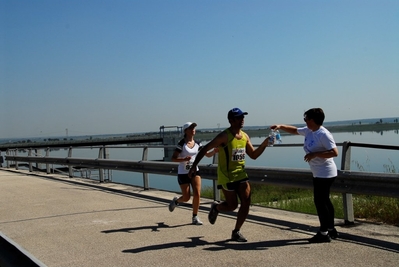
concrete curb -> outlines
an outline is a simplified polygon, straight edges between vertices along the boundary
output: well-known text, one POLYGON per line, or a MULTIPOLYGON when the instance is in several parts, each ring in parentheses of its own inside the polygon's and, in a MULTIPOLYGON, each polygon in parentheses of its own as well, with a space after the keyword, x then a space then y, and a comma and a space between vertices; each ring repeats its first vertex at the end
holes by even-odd
POLYGON ((47 266, 34 257, 34 256, 20 246, 0 231, 0 267, 13 267, 17 266, 32 267, 47 267, 47 266))

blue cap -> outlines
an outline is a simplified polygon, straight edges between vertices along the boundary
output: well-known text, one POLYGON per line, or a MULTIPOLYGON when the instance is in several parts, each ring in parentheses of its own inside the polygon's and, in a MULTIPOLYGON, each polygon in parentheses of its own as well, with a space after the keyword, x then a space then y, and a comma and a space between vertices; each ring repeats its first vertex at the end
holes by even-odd
POLYGON ((248 115, 248 112, 244 112, 240 109, 238 108, 235 108, 231 109, 228 113, 228 119, 233 118, 231 117, 236 117, 244 115, 248 115))

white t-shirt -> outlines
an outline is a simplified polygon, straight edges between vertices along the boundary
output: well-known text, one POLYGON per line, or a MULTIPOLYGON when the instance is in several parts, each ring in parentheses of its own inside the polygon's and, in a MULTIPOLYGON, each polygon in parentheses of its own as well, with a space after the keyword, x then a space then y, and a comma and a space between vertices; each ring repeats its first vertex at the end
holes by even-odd
MULTIPOLYGON (((318 131, 313 131, 306 127, 296 129, 299 134, 305 137, 304 145, 304 149, 307 154, 312 152, 316 152, 330 150, 336 147, 336 145, 332 135, 325 127, 321 126, 318 131)), ((323 178, 331 178, 337 176, 337 168, 333 158, 324 158, 316 157, 308 162, 314 177, 323 178)))
MULTIPOLYGON (((187 146, 184 139, 183 139, 181 140, 180 140, 176 147, 176 150, 180 152, 179 157, 183 158, 187 156, 191 156, 191 157, 190 161, 184 161, 179 163, 178 170, 178 174, 187 174, 189 171, 193 163, 198 152, 202 147, 201 143, 198 142, 194 140, 195 145, 191 148, 187 146)), ((199 169, 197 165, 197 167, 197 172, 199 169)))

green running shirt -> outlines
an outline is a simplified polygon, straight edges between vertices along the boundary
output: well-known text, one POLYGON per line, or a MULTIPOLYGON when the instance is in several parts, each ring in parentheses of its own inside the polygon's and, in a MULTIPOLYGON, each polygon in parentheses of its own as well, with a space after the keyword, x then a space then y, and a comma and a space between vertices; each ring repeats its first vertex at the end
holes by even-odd
POLYGON ((227 145, 223 146, 219 146, 218 163, 218 185, 225 185, 228 183, 238 181, 249 177, 245 171, 245 159, 246 153, 247 135, 241 130, 240 130, 242 137, 240 140, 236 139, 228 128, 224 131, 228 134, 228 141, 227 145))

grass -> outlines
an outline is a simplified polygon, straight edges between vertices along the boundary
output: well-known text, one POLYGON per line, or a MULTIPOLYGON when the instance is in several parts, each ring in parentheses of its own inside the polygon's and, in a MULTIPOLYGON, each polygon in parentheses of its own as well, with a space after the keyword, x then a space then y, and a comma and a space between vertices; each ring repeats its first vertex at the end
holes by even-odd
POLYGON ((355 218, 370 221, 395 225, 399 226, 399 199, 395 198, 392 198, 376 196, 358 195, 353 197, 354 212, 355 218))
MULTIPOLYGON (((399 198, 393 198, 377 196, 365 195, 357 195, 353 197, 354 212, 355 218, 395 225, 399 225, 399 198)), ((393 164, 392 160, 388 159, 389 163, 383 165, 385 173, 397 173, 398 170, 396 168, 393 164)), ((360 171, 367 171, 367 168, 355 161, 354 163, 360 171)), ((369 158, 366 161, 366 166, 369 166, 369 158)))

